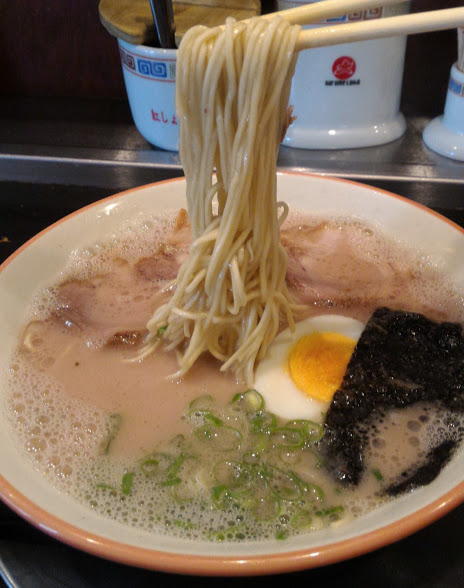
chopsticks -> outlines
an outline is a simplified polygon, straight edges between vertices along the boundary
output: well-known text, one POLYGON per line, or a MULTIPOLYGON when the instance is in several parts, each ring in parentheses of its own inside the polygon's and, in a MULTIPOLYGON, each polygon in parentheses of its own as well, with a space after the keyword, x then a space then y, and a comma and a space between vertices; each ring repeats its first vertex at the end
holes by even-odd
POLYGON ((449 29, 453 29, 464 26, 464 7, 445 9, 419 13, 402 15, 386 18, 347 24, 338 24, 333 26, 321 27, 300 31, 296 46, 297 51, 311 48, 378 38, 427 32, 449 29))
POLYGON ((459 70, 464 72, 464 28, 459 28, 458 31, 458 53, 457 66, 459 70))
POLYGON ((270 20, 278 14, 280 16, 292 24, 298 24, 302 25, 319 22, 332 17, 340 16, 357 11, 397 4, 404 3, 404 0, 325 0, 312 4, 308 4, 274 13, 265 14, 259 17, 263 19, 270 20))
POLYGON ((160 47, 168 49, 176 48, 174 32, 174 24, 171 0, 150 0, 150 5, 157 35, 160 47))
MULTIPOLYGON (((387 18, 368 20, 360 22, 319 27, 300 31, 296 46, 297 51, 311 48, 392 36, 412 34, 464 27, 464 7, 459 7, 433 11, 395 16, 387 18)), ((258 17, 269 20, 278 15, 292 23, 303 25, 317 22, 356 11, 396 4, 405 0, 326 0, 312 4, 309 4, 276 13, 270 13, 258 17)))

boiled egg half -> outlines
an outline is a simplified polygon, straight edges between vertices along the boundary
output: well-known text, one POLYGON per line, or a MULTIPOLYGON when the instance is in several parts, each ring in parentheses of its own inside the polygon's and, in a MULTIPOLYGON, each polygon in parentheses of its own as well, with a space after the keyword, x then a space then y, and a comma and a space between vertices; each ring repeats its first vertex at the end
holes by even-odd
POLYGON ((323 315, 303 320, 296 324, 293 333, 288 327, 276 337, 256 369, 254 387, 264 398, 266 409, 286 419, 308 419, 320 423, 331 402, 333 395, 340 385, 350 358, 364 327, 364 323, 354 319, 338 315, 323 315))

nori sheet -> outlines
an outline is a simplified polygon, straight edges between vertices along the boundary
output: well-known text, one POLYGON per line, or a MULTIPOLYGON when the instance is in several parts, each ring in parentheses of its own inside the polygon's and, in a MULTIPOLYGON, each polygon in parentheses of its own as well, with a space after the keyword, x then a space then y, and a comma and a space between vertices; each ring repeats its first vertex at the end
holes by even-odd
MULTIPOLYGON (((341 385, 334 396, 324 422, 324 436, 319 444, 329 469, 337 480, 344 484, 358 485, 364 471, 364 450, 365 438, 359 429, 361 425, 368 427, 374 423, 376 416, 392 408, 403 408, 418 402, 428 402, 464 415, 464 333, 462 324, 448 322, 438 323, 420 314, 379 307, 370 318, 354 350, 341 385)), ((396 494, 421 484, 420 479, 427 483, 434 479, 451 455, 451 447, 449 451, 430 451, 425 464, 421 464, 417 471, 403 474, 404 484, 400 487, 392 486, 391 493, 396 494)))

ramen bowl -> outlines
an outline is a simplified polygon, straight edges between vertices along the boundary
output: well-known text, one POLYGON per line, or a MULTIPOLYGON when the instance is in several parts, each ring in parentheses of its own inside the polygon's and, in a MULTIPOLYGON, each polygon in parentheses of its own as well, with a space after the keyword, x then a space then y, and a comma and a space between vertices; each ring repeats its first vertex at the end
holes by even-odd
MULTIPOLYGON (((23 246, 0 267, 0 307, 7 310, 0 317, 3 344, 0 353, 0 389, 2 393, 0 439, 0 493, 3 501, 28 521, 59 540, 92 554, 127 564, 156 570, 199 575, 251 575, 287 572, 326 565, 359 555, 396 541, 431 523, 461 503, 464 498, 464 448, 460 448, 449 463, 432 483, 400 497, 359 518, 340 526, 290 537, 282 542, 272 539, 231 543, 181 539, 154 531, 145 531, 108 519, 55 488, 18 449, 6 417, 6 377, 11 353, 25 324, 25 310, 37 291, 55 282, 74 251, 101 243, 125 222, 151 216, 153 212, 185 206, 185 180, 167 181, 128 191, 93 204, 69 216, 48 228, 23 246)), ((333 214, 368 221, 410 248, 430 253, 457 285, 464 283, 464 230, 428 209, 387 192, 351 182, 302 175, 278 174, 278 191, 290 206, 322 217, 333 214)))

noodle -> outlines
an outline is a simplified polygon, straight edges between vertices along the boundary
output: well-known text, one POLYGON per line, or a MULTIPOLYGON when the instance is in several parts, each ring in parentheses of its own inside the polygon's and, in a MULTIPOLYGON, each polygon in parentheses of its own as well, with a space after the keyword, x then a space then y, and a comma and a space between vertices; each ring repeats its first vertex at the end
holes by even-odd
POLYGON ((180 123, 180 155, 186 177, 188 210, 193 238, 188 257, 179 270, 172 296, 168 302, 157 309, 148 324, 150 345, 158 343, 160 327, 167 327, 161 336, 170 349, 177 348, 179 352, 179 371, 173 376, 182 377, 205 350, 224 363, 221 370, 233 369, 239 379, 252 383, 254 365, 263 355, 277 333, 282 317, 293 327, 293 304, 285 282, 287 257, 280 240, 279 229, 287 213, 287 206, 276 201, 276 167, 278 147, 288 124, 288 99, 296 58, 294 47, 300 29, 277 17, 269 23, 255 18, 248 25, 228 18, 224 28, 195 27, 187 32, 179 48, 176 81, 176 105, 180 123))

